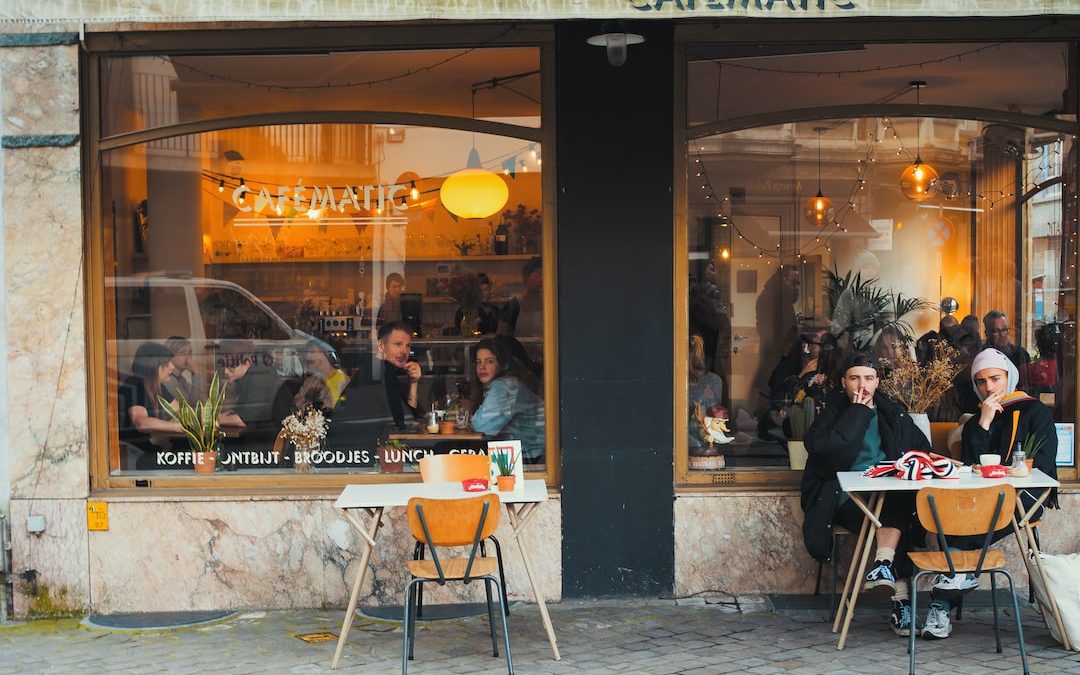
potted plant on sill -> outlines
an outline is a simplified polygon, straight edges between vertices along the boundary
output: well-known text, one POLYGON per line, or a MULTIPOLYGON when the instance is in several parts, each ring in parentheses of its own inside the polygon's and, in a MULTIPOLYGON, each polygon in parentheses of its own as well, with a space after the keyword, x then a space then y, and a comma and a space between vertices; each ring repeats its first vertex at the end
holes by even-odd
POLYGON ((497 472, 497 485, 499 491, 513 491, 516 486, 515 468, 516 469, 518 458, 512 451, 494 451, 491 457, 496 466, 497 472))
POLYGON ((787 427, 789 432, 787 440, 787 448, 789 456, 789 465, 792 470, 804 470, 808 456, 804 442, 805 434, 816 418, 816 403, 813 397, 804 395, 787 409, 787 427))
POLYGON ((175 406, 163 397, 158 397, 163 410, 179 423, 186 437, 193 456, 195 473, 206 474, 213 473, 216 468, 221 436, 219 421, 219 416, 225 397, 225 390, 216 372, 210 384, 207 399, 192 406, 180 391, 175 406))
POLYGON ((377 450, 377 458, 381 473, 402 473, 405 460, 412 450, 408 445, 399 440, 383 440, 378 443, 377 450))
POLYGON ((932 440, 929 419, 927 411, 938 402, 953 385, 953 379, 963 368, 958 351, 941 338, 934 342, 931 356, 925 364, 920 364, 913 359, 905 342, 898 342, 893 347, 893 355, 890 360, 891 370, 881 381, 880 389, 901 403, 928 440, 932 440))

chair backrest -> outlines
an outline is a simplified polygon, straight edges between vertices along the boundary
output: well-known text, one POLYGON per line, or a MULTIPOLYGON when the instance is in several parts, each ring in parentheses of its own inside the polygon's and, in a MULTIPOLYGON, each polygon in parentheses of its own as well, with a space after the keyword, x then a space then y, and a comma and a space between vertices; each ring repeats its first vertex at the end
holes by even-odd
POLYGON ((481 478, 488 479, 490 475, 490 458, 485 454, 447 454, 443 455, 429 455, 422 458, 419 463, 422 482, 453 482, 473 478, 481 478))
POLYGON ((955 456, 949 446, 948 439, 949 435, 958 425, 954 422, 930 422, 931 439, 931 446, 936 453, 949 457, 960 459, 960 457, 955 456))
POLYGON ((926 487, 919 490, 916 496, 916 507, 921 524, 928 532, 954 536, 980 535, 999 530, 1009 525, 1015 505, 1015 488, 1007 484, 970 489, 959 489, 926 487))
POLYGON ((445 547, 470 545, 493 535, 500 521, 500 501, 497 495, 489 494, 446 500, 422 498, 411 498, 407 507, 410 529, 415 539, 429 545, 445 547), (484 513, 485 503, 488 509, 484 513))
POLYGON ((447 581, 436 547, 471 546, 463 578, 468 584, 479 543, 494 533, 500 518, 500 500, 495 494, 487 494, 459 499, 441 500, 422 498, 413 498, 408 501, 407 510, 410 528, 415 539, 427 545, 441 585, 447 581))

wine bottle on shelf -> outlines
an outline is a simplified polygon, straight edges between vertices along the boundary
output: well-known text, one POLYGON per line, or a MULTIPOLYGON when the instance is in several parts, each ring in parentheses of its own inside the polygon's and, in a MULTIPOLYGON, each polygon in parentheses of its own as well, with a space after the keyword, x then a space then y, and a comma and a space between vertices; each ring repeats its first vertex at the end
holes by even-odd
POLYGON ((494 244, 494 255, 507 255, 509 251, 509 228, 505 222, 502 222, 495 231, 494 244))

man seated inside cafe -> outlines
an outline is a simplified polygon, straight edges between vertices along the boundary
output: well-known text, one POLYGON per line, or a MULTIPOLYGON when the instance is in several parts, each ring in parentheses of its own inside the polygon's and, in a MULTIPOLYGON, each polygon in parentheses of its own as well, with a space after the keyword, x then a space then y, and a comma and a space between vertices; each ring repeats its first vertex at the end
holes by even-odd
MULTIPOLYGON (((895 460, 910 449, 930 450, 929 442, 900 404, 878 390, 880 365, 872 355, 860 352, 848 357, 842 371, 840 390, 832 392, 826 399, 824 411, 817 417, 805 437, 808 458, 802 481, 802 506, 804 510, 804 542, 811 555, 821 561, 831 556, 832 527, 839 525, 853 532, 859 531, 865 515, 846 494, 840 492, 837 471, 862 471, 884 460, 895 460)), ((909 596, 909 581, 914 568, 907 554, 914 522, 914 492, 891 492, 886 495, 880 517, 881 527, 876 532, 874 564, 865 578, 865 589, 885 588, 890 591, 893 602, 890 624, 896 635, 907 636, 913 627, 909 596)))
POLYGON ((384 363, 382 376, 388 403, 395 423, 398 428, 404 428, 407 422, 418 418, 419 404, 419 384, 422 374, 421 366, 411 358, 412 334, 410 325, 400 320, 383 324, 377 332, 377 344, 378 356, 384 363), (403 387, 401 380, 407 380, 403 387))
MULTIPOLYGON (((978 413, 965 422, 962 433, 962 458, 966 464, 976 464, 983 454, 999 454, 1002 463, 1010 463, 1019 443, 1021 452, 1034 453, 1034 467, 1056 479, 1057 434, 1051 410, 1036 399, 1017 389, 1019 373, 1015 364, 1005 353, 989 347, 978 354, 972 364, 972 385, 980 401, 978 413)), ((944 639, 950 635, 952 629, 949 612, 960 596, 979 586, 974 575, 937 575, 931 593, 931 603, 922 636, 926 638, 944 639)), ((974 550, 982 547, 985 535, 951 538, 948 543, 957 550, 974 550)), ((1036 503, 1038 496, 1024 489, 1018 494, 1027 511, 1036 503)), ((1011 534, 1011 528, 1004 528, 994 533, 993 542, 1011 534)), ((1057 498, 1055 490, 1046 502, 1048 508, 1057 508, 1057 498)), ((1034 523, 1041 519, 1043 511, 1041 506, 1031 518, 1034 523)))
POLYGON ((1007 316, 1002 310, 994 309, 987 313, 983 318, 986 340, 983 344, 983 349, 993 348, 1004 354, 1017 368, 1019 375, 1018 387, 1023 388, 1027 387, 1027 373, 1030 356, 1026 349, 1010 342, 1010 329, 1007 316))

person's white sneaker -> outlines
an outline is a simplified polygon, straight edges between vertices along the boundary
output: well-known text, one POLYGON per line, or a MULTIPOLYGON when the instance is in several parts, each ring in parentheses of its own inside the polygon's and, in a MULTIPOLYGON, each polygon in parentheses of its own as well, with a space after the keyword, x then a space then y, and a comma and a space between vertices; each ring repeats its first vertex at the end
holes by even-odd
POLYGON ((951 633, 951 622, 948 610, 941 606, 932 602, 923 628, 921 634, 923 638, 932 639, 944 639, 949 637, 951 633))
POLYGON ((952 575, 938 574, 935 578, 933 585, 934 589, 958 591, 966 591, 978 588, 979 584, 978 579, 970 574, 956 574, 952 575))

